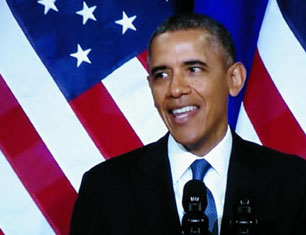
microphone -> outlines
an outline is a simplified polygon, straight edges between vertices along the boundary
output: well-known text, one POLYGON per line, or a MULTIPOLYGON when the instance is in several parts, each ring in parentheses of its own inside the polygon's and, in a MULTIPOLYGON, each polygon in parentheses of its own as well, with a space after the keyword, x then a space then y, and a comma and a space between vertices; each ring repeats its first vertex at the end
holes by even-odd
POLYGON ((236 204, 234 206, 234 219, 230 221, 230 225, 232 234, 239 235, 254 235, 258 233, 256 231, 258 223, 258 219, 254 217, 253 210, 253 201, 247 196, 240 196, 240 198, 236 204))
POLYGON ((210 234, 208 230, 208 219, 204 213, 205 209, 206 209, 207 203, 206 188, 203 182, 198 180, 190 180, 185 184, 183 192, 183 198, 182 202, 183 206, 185 212, 182 221, 182 235, 205 235, 210 234))

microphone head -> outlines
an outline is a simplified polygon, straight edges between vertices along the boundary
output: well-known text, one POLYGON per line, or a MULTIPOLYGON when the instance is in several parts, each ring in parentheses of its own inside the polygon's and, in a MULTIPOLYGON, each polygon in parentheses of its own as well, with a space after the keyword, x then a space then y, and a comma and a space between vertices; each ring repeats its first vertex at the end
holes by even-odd
POLYGON ((183 198, 182 202, 185 212, 200 213, 204 212, 206 208, 207 204, 206 188, 204 183, 202 181, 196 180, 189 180, 185 185, 183 191, 183 198))

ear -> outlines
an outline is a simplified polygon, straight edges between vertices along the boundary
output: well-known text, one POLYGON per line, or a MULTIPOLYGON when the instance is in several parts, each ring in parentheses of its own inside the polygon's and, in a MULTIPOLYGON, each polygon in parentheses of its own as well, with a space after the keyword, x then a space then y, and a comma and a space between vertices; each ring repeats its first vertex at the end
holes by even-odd
POLYGON ((238 63, 235 63, 228 68, 228 79, 229 91, 230 95, 234 97, 237 96, 243 87, 246 79, 246 73, 247 75, 246 69, 244 66, 241 62, 236 62, 238 63))

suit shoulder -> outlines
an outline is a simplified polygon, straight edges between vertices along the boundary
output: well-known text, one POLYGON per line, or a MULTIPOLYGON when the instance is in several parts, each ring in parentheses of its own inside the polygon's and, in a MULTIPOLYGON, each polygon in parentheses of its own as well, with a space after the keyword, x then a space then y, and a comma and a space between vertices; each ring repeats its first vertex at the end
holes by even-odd
POLYGON ((257 161, 262 162, 266 164, 269 163, 273 164, 276 167, 284 167, 288 168, 289 165, 291 169, 299 169, 304 170, 306 175, 306 160, 299 156, 278 151, 274 149, 264 146, 260 145, 256 143, 245 140, 238 136, 236 138, 238 137, 239 144, 239 148, 245 153, 252 156, 256 162, 257 161))
POLYGON ((112 158, 98 164, 85 173, 87 174, 94 175, 104 173, 102 174, 107 174, 114 175, 114 172, 118 173, 123 172, 121 173, 125 174, 134 169, 140 162, 145 161, 150 161, 146 159, 151 157, 150 156, 150 155, 154 155, 154 152, 156 152, 160 151, 161 146, 164 146, 167 138, 164 135, 164 137, 155 142, 149 144, 139 148, 131 151, 112 158))

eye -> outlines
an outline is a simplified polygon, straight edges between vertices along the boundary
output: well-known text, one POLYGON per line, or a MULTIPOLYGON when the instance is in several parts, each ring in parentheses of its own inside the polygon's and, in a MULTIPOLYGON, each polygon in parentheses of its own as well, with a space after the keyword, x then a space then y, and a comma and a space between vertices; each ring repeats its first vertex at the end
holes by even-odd
POLYGON ((202 71, 202 69, 201 68, 196 66, 193 66, 188 68, 191 73, 197 73, 202 71))
POLYGON ((167 72, 161 71, 160 72, 156 72, 153 74, 152 75, 153 79, 156 80, 167 78, 169 75, 167 72))

